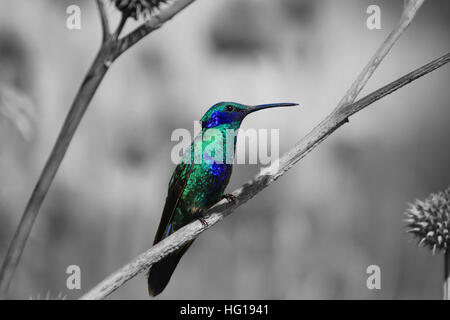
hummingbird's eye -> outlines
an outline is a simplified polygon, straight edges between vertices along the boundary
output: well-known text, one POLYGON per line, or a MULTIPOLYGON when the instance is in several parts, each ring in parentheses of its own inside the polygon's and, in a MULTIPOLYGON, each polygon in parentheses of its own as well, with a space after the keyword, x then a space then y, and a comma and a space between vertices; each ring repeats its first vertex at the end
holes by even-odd
POLYGON ((226 111, 230 112, 234 110, 232 109, 234 109, 232 105, 228 105, 224 108, 226 108, 226 111))

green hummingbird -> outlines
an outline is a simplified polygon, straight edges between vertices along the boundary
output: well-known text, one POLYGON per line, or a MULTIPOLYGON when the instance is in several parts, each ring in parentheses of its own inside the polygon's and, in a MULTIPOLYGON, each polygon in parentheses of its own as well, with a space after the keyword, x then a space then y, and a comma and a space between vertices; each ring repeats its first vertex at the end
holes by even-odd
MULTIPOLYGON (((168 193, 158 229, 155 236, 153 245, 157 243, 182 227, 198 218, 204 224, 206 223, 202 216, 209 208, 223 198, 233 200, 232 196, 224 194, 225 189, 229 182, 232 172, 232 166, 237 138, 237 132, 244 118, 253 112, 269 108, 295 106, 295 103, 277 103, 252 106, 231 102, 219 102, 210 108, 201 119, 202 130, 195 138, 184 154, 181 161, 174 170, 168 186, 168 193)), ((194 240, 192 240, 176 251, 152 265, 148 273, 148 289, 150 296, 155 296, 161 293, 168 283, 180 259, 190 246, 194 240)))

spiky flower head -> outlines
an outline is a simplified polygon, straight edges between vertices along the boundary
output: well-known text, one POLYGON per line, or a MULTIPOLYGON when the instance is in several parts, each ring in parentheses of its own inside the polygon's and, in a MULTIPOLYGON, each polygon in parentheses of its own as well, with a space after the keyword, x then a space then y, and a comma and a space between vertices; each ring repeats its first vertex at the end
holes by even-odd
POLYGON ((125 16, 133 18, 137 20, 140 17, 146 18, 156 9, 160 8, 160 5, 167 2, 167 0, 112 0, 114 3, 117 9, 121 11, 125 16))
POLYGON ((408 224, 409 229, 407 232, 411 233, 419 239, 418 246, 426 246, 430 248, 434 254, 438 251, 442 251, 445 253, 450 247, 450 187, 444 191, 435 194, 431 194, 425 201, 417 200, 411 204, 406 213, 407 218, 405 220, 408 224))

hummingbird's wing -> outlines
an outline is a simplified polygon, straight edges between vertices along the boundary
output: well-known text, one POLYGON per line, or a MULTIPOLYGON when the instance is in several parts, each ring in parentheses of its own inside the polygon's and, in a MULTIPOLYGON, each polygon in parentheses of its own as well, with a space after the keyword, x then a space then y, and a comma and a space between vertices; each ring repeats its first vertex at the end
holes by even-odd
MULTIPOLYGON (((192 164, 188 164, 180 163, 175 169, 169 184, 168 194, 166 200, 160 223, 153 243, 156 244, 171 233, 170 226, 177 206, 185 188, 187 182, 192 171, 192 164)), ((150 296, 156 296, 165 288, 171 277, 180 259, 192 243, 193 240, 185 244, 182 248, 152 265, 148 273, 148 289, 150 296)))
POLYGON ((192 170, 192 164, 179 163, 175 169, 171 178, 169 185, 168 193, 163 211, 160 222, 154 240, 154 244, 160 241, 167 236, 167 229, 172 221, 175 210, 182 195, 189 177, 192 170))

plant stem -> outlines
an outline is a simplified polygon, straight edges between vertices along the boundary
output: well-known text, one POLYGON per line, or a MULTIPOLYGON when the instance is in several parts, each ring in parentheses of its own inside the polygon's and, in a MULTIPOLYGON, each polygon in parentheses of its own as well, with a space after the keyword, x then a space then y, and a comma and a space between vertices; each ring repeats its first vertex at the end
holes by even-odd
POLYGON ((402 13, 399 21, 396 27, 391 32, 366 65, 340 102, 336 108, 337 109, 346 104, 352 103, 366 84, 384 58, 389 52, 391 49, 411 23, 419 9, 423 4, 425 0, 405 0, 404 3, 402 13))
MULTIPOLYGON (((356 98, 374 72, 393 46, 409 25, 425 0, 405 0, 401 16, 397 25, 378 49, 333 111, 306 136, 297 143, 289 152, 285 154, 269 168, 262 171, 251 181, 232 193, 236 197, 236 201, 231 205, 221 201, 208 210, 206 219, 208 227, 202 227, 194 222, 184 227, 154 246, 131 262, 104 280, 80 299, 103 299, 136 275, 178 248, 185 243, 218 222, 222 220, 234 210, 279 178, 308 153, 347 121, 349 116, 408 83, 448 62, 449 54, 444 56, 413 72, 417 76, 408 81, 408 75, 360 100, 356 103, 351 104, 356 98), (366 100, 370 95, 372 100, 366 100)), ((161 18, 170 19, 171 13, 152 19, 146 24, 138 28, 122 40, 119 52, 122 52, 122 48, 138 41, 148 32, 159 27, 161 18)), ((180 8, 189 4, 192 0, 185 0, 185 4, 180 0, 180 8)))
POLYGON ((339 111, 335 110, 298 143, 295 147, 281 157, 277 171, 269 174, 260 175, 231 193, 236 199, 230 203, 226 200, 221 200, 204 214, 207 227, 197 220, 183 227, 155 245, 109 276, 80 298, 86 300, 104 299, 131 279, 148 268, 155 263, 181 247, 187 242, 194 239, 203 232, 222 220, 236 209, 275 181, 292 167, 298 160, 302 158, 345 123, 347 118, 396 90, 426 74, 450 62, 450 54, 447 54, 381 88, 352 104, 343 106, 339 111))
POLYGON ((108 69, 107 64, 106 49, 102 47, 84 79, 75 98, 48 159, 28 202, 8 250, 0 272, 0 297, 4 297, 7 291, 14 272, 21 257, 23 250, 41 206, 50 187, 63 158, 69 146, 71 140, 93 96, 108 69))
POLYGON ((123 53, 147 35, 161 26, 185 8, 196 0, 173 0, 170 5, 153 16, 144 24, 123 38, 118 39, 126 20, 123 16, 115 33, 111 36, 108 16, 106 12, 106 0, 97 0, 103 35, 101 47, 93 63, 83 81, 74 100, 53 148, 23 213, 0 270, 0 299, 5 297, 9 286, 40 208, 45 198, 77 128, 92 98, 111 64, 123 53))

